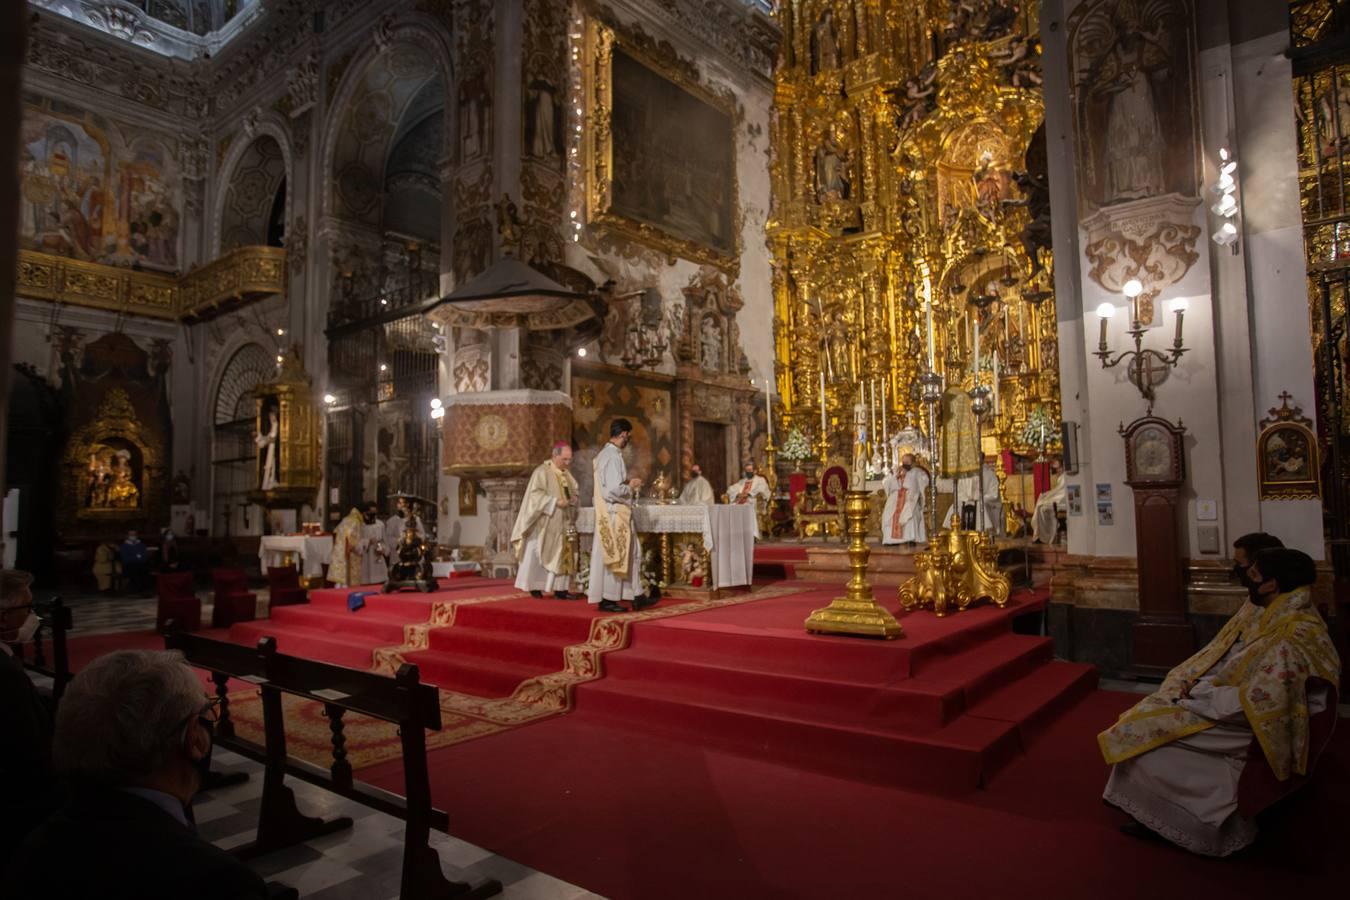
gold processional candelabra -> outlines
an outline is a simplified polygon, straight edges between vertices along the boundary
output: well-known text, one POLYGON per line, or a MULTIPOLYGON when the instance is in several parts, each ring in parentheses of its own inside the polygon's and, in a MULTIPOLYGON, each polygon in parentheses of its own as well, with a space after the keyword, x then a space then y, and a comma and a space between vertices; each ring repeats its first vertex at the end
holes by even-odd
POLYGON ((1108 322, 1115 314, 1116 308, 1108 302, 1101 303, 1097 310, 1100 321, 1099 347, 1095 353, 1105 370, 1126 361, 1129 380, 1133 383, 1147 402, 1150 416, 1155 402, 1155 388, 1165 380, 1170 369, 1176 367, 1187 349, 1183 344, 1183 322, 1187 304, 1183 297, 1171 301, 1170 306, 1175 315, 1175 328, 1173 345, 1167 352, 1141 347, 1147 324, 1141 321, 1139 297, 1143 290, 1142 282, 1131 278, 1121 289, 1129 301, 1131 323, 1127 333, 1133 339, 1134 349, 1121 351, 1113 356, 1107 341, 1108 322))
MULTIPOLYGON (((930 520, 932 524, 928 550, 915 554, 916 573, 899 588, 899 599, 903 609, 931 608, 939 618, 954 610, 963 610, 980 599, 987 598, 1000 608, 1006 605, 1011 587, 1010 577, 998 569, 996 548, 986 532, 961 530, 958 517, 954 528, 937 533, 934 479, 930 479, 930 520)), ((928 370, 920 377, 921 397, 928 410, 930 440, 934 446, 933 461, 937 462, 937 407, 942 395, 943 380, 941 374, 928 370)), ((971 408, 975 416, 978 446, 981 420, 989 410, 989 387, 977 385, 971 392, 971 408)), ((977 469, 977 476, 983 483, 983 473, 977 469)))
POLYGON ((805 629, 811 633, 830 633, 859 635, 893 639, 903 635, 902 627, 892 614, 876 602, 867 578, 867 569, 870 551, 866 542, 869 495, 865 489, 849 488, 845 500, 845 514, 849 539, 848 551, 851 576, 846 586, 846 596, 836 598, 829 606, 814 611, 805 621, 805 629))

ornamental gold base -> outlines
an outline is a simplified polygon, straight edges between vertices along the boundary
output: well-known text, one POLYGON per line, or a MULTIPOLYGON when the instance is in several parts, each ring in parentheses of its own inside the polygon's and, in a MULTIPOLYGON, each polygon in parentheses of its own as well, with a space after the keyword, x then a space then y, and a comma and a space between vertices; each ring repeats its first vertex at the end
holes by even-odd
POLYGON ((892 639, 902 636, 903 630, 892 614, 877 603, 866 578, 866 573, 870 551, 865 541, 869 505, 867 492, 862 490, 848 490, 845 502, 845 514, 850 541, 848 549, 851 574, 844 597, 837 598, 827 607, 814 611, 805 621, 805 629, 811 633, 830 633, 859 635, 892 639))
POLYGON ((997 552, 988 536, 979 532, 958 529, 941 532, 927 551, 915 554, 916 574, 899 588, 899 599, 903 609, 930 608, 939 617, 964 609, 981 599, 988 599, 1001 609, 1007 604, 1011 585, 1008 575, 997 568, 997 552))

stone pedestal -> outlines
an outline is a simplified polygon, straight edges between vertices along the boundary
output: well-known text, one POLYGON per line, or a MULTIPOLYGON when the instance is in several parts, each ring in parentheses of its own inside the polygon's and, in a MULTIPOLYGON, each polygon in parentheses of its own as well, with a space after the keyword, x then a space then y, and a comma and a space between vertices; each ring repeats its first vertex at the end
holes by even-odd
POLYGON ((486 549, 485 567, 490 577, 515 577, 517 563, 510 540, 516 516, 521 506, 528 479, 524 477, 481 478, 479 482, 486 494, 489 513, 489 534, 486 549))

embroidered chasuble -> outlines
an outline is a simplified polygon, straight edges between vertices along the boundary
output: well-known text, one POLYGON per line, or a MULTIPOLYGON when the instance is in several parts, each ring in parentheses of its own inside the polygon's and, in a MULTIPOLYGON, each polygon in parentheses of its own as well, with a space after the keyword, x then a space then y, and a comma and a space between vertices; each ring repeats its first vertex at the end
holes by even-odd
POLYGON ((524 559, 529 541, 536 541, 539 561, 550 573, 571 574, 572 560, 566 550, 567 513, 558 507, 559 501, 574 502, 577 496, 577 483, 571 474, 556 467, 551 460, 536 467, 529 480, 511 536, 512 545, 518 563, 524 559))

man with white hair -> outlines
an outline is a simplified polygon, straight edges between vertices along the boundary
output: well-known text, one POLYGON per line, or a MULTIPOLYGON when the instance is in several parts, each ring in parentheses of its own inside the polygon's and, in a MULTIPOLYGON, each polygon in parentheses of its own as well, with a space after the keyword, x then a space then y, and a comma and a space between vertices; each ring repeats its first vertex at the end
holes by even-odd
POLYGON ((14 656, 8 644, 27 642, 36 633, 38 620, 32 609, 31 575, 20 570, 0 569, 0 714, 3 718, 0 734, 0 804, 0 871, 24 835, 52 810, 51 746, 52 730, 50 709, 29 678, 20 659, 14 656))
POLYGON ((56 771, 71 782, 70 799, 19 846, 5 880, 6 896, 18 900, 61 897, 214 898, 221 900, 262 900, 270 895, 264 880, 230 854, 198 838, 185 812, 200 785, 213 740, 215 709, 200 680, 176 651, 119 651, 103 656, 86 666, 68 685, 57 713, 53 757, 56 771))

